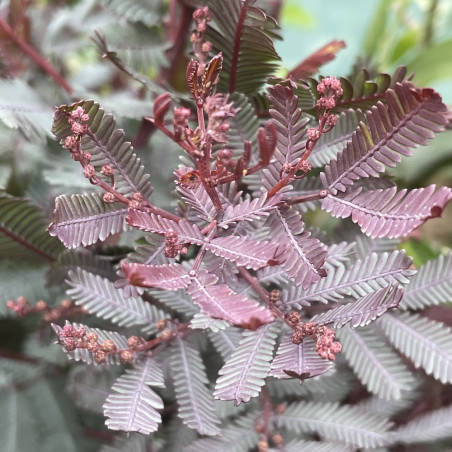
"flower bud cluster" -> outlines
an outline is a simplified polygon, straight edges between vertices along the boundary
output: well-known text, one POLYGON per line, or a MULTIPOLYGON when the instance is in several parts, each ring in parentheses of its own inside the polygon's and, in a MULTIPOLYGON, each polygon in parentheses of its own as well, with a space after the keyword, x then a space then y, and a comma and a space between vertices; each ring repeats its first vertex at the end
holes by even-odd
POLYGON ((204 109, 209 118, 207 129, 209 134, 213 140, 221 143, 228 142, 227 133, 230 127, 228 120, 229 118, 234 117, 238 110, 233 107, 233 103, 228 101, 228 96, 220 93, 216 93, 205 100, 204 105, 204 109))
POLYGON ((316 342, 316 352, 323 358, 334 362, 336 353, 341 352, 342 348, 341 342, 335 341, 335 332, 330 328, 326 326, 319 326, 313 322, 306 322, 304 323, 300 321, 300 314, 294 310, 285 315, 286 320, 295 330, 292 336, 292 342, 295 344, 301 344, 304 338, 308 336, 313 338, 316 342))
MULTIPOLYGON (((325 77, 317 86, 317 91, 321 96, 317 103, 317 107, 328 111, 332 109, 336 106, 336 100, 340 98, 343 94, 343 90, 341 86, 340 80, 334 77, 325 77)), ((334 115, 328 115, 327 122, 331 126, 335 125, 335 120, 337 123, 337 117, 334 115)))
POLYGON ((38 313, 43 314, 43 320, 46 322, 54 322, 59 320, 62 318, 72 317, 77 314, 84 311, 83 307, 74 306, 70 299, 63 299, 58 307, 50 307, 45 301, 41 300, 37 301, 35 305, 32 305, 25 296, 20 296, 15 300, 8 300, 6 303, 6 307, 14 312, 20 317, 24 317, 29 315, 38 313))
POLYGON ((196 57, 199 62, 198 76, 201 76, 204 72, 205 65, 208 58, 208 54, 212 48, 212 43, 204 40, 204 35, 207 29, 207 24, 212 18, 208 6, 203 6, 194 11, 193 16, 196 26, 196 30, 191 34, 190 40, 193 44, 193 50, 196 57))
POLYGON ((166 257, 175 258, 179 253, 183 254, 187 254, 188 248, 182 244, 178 243, 179 238, 177 233, 171 229, 167 229, 165 236, 165 243, 164 254, 166 257))
POLYGON ((68 351, 73 351, 77 349, 84 349, 93 354, 94 360, 98 363, 104 363, 109 355, 114 354, 118 355, 123 363, 129 363, 133 361, 135 355, 134 348, 143 343, 142 339, 135 336, 128 337, 128 341, 129 349, 118 350, 116 345, 112 340, 108 339, 100 342, 97 333, 91 332, 88 333, 85 328, 81 327, 75 328, 72 325, 68 324, 63 327, 60 340, 68 351))
POLYGON ((188 126, 188 120, 191 114, 191 110, 184 107, 180 106, 174 108, 173 120, 174 134, 177 140, 181 140, 185 137, 188 126))
POLYGON ((85 113, 83 107, 79 106, 74 110, 72 111, 68 119, 68 122, 71 126, 72 131, 76 137, 81 135, 87 132, 88 128, 87 123, 89 120, 89 115, 85 113))

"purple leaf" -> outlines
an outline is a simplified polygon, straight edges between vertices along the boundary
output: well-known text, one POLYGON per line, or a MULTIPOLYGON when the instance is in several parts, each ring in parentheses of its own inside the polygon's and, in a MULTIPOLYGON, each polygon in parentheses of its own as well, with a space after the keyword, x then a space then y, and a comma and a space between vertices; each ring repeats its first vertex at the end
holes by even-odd
POLYGON ((384 237, 393 238, 404 236, 417 228, 430 218, 438 217, 452 197, 452 190, 447 187, 441 187, 435 192, 436 185, 430 186, 409 191, 405 189, 398 192, 396 187, 366 191, 362 192, 361 188, 335 196, 330 194, 323 200, 322 208, 336 217, 345 218, 351 216, 353 221, 359 225, 364 233, 374 238, 384 237))
POLYGON ((186 268, 180 264, 175 263, 167 265, 150 265, 122 262, 122 267, 127 279, 131 285, 143 287, 152 287, 164 290, 176 290, 187 287, 191 280, 186 268))
POLYGON ((193 277, 191 284, 187 288, 187 292, 192 296, 193 300, 201 309, 205 313, 214 318, 222 319, 236 325, 253 330, 264 324, 275 321, 272 313, 257 302, 241 295, 234 293, 230 287, 225 284, 214 285, 217 279, 214 275, 202 271, 198 276, 193 277))
POLYGON ((327 256, 327 250, 324 244, 317 239, 310 237, 310 233, 304 230, 304 224, 301 220, 301 216, 296 210, 288 208, 280 209, 271 216, 268 222, 270 227, 270 233, 274 240, 286 245, 283 255, 284 260, 281 264, 289 277, 292 278, 295 285, 302 285, 304 289, 319 281, 322 277, 326 276, 326 272, 322 267, 327 256))
POLYGON ((403 289, 390 286, 386 287, 371 293, 351 303, 345 304, 321 314, 314 316, 311 321, 319 325, 333 324, 333 328, 339 328, 350 322, 351 328, 364 327, 382 315, 389 309, 396 308, 403 296, 403 289))
POLYGON ((368 126, 361 122, 344 150, 339 152, 336 159, 332 160, 325 168, 325 172, 320 175, 324 187, 332 191, 345 191, 347 186, 353 185, 354 181, 362 177, 377 177, 384 171, 386 166, 393 167, 401 160, 401 155, 406 156, 411 155, 411 148, 421 145, 426 145, 429 139, 433 137, 435 133, 442 131, 447 122, 445 115, 447 109, 438 93, 430 89, 416 90, 410 82, 398 83, 386 92, 386 104, 379 102, 366 114, 368 126))

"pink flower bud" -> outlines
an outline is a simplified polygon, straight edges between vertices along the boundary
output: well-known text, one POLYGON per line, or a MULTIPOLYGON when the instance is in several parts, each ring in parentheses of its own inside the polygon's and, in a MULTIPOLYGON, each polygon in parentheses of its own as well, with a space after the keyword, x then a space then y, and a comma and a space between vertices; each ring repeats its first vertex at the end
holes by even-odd
POLYGON ((86 165, 83 170, 83 174, 86 178, 90 178, 94 177, 96 173, 95 168, 91 165, 86 165))

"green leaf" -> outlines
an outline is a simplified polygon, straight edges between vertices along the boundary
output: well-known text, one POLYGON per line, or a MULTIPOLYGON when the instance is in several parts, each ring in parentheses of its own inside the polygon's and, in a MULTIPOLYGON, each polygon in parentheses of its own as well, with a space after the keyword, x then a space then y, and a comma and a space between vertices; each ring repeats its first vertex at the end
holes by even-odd
POLYGON ((371 328, 356 330, 349 328, 343 328, 337 331, 337 337, 342 345, 342 352, 355 373, 370 392, 376 394, 380 397, 389 400, 401 398, 404 390, 408 390, 413 386, 414 379, 411 373, 403 363, 398 354, 393 351, 378 335, 373 332, 371 328))
POLYGON ((284 427, 295 432, 306 432, 319 434, 321 438, 330 441, 339 441, 355 445, 359 447, 368 448, 382 446, 387 442, 388 432, 391 425, 386 418, 366 412, 355 407, 346 405, 342 406, 332 403, 296 402, 288 406, 284 414, 275 417, 279 427, 284 427))
POLYGON ((181 338, 177 336, 173 349, 173 353, 171 359, 171 365, 175 386, 176 398, 179 406, 178 415, 187 426, 198 431, 202 435, 216 435, 220 434, 220 429, 216 424, 220 423, 215 413, 215 409, 213 397, 207 387, 208 379, 205 373, 205 368, 198 350, 181 338))
POLYGON ((28 262, 53 262, 61 251, 64 249, 58 241, 50 237, 46 229, 46 222, 40 208, 25 199, 13 197, 4 193, 0 193, 0 254, 1 258, 13 259, 20 261, 25 260, 28 262))
POLYGON ((452 383, 452 329, 439 322, 428 319, 415 314, 404 313, 400 315, 387 314, 381 318, 379 324, 388 338, 395 348, 401 352, 414 363, 416 368, 423 368, 425 372, 443 383, 452 383))
POLYGON ((73 299, 76 305, 82 306, 90 313, 119 325, 127 327, 140 326, 142 331, 148 333, 154 333, 157 331, 155 324, 158 320, 166 318, 166 314, 140 298, 123 298, 121 291, 115 288, 114 284, 106 279, 78 268, 77 270, 70 272, 68 283, 71 288, 67 292, 69 296, 73 299))
POLYGON ((56 206, 53 215, 53 220, 48 229, 50 235, 58 237, 64 244, 67 248, 75 248, 82 245, 87 246, 91 245, 100 240, 104 240, 111 235, 119 233, 125 229, 125 218, 129 209, 120 203, 105 203, 99 194, 94 193, 92 194, 75 194, 71 196, 61 195, 56 198, 56 206))
POLYGON ((103 407, 105 416, 107 417, 106 424, 111 430, 122 430, 127 432, 131 432, 135 431, 144 434, 149 434, 157 430, 161 420, 161 414, 156 410, 164 408, 162 399, 148 386, 164 386, 162 373, 156 362, 151 358, 147 358, 144 362, 136 364, 134 368, 126 370, 126 373, 118 378, 112 388, 112 392, 108 397, 103 407))

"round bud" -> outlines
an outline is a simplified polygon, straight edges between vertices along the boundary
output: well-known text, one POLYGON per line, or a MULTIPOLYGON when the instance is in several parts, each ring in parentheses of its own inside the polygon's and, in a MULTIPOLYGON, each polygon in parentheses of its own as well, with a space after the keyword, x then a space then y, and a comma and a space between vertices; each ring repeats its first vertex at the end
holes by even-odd
POLYGON ((28 302, 27 298, 23 296, 19 296, 17 299, 17 304, 22 307, 23 307, 28 304, 28 302))
POLYGON ((69 309, 72 305, 72 300, 68 299, 63 299, 60 304, 61 308, 65 309, 69 309))
POLYGON ((91 157, 91 153, 87 152, 83 152, 82 155, 83 158, 89 162, 90 160, 91 162, 92 155, 91 157))
POLYGON ((100 350, 99 350, 95 352, 94 357, 94 358, 97 363, 101 363, 105 362, 106 358, 106 354, 104 351, 100 350))
POLYGON ((116 346, 113 341, 108 339, 103 342, 101 346, 101 349, 106 352, 111 352, 115 350, 116 350, 116 346))
POLYGON ((120 358, 123 363, 131 363, 133 359, 133 353, 127 350, 125 350, 120 353, 120 358))
POLYGON ((64 341, 64 347, 69 351, 73 351, 77 348, 77 344, 75 339, 72 337, 67 337, 64 341))
POLYGON ((272 438, 273 443, 277 446, 281 446, 284 442, 284 440, 281 434, 279 433, 277 433, 273 435, 272 438))
POLYGON ((75 336, 81 338, 83 338, 86 334, 86 329, 82 327, 78 327, 75 332, 75 336))
POLYGON ((303 341, 303 336, 304 338, 303 332, 297 329, 298 330, 295 330, 292 336, 292 339, 291 339, 294 344, 301 344, 303 341))
POLYGON ((135 347, 139 345, 141 341, 140 340, 137 336, 132 336, 128 338, 127 342, 129 347, 135 347))
POLYGON ((98 335, 95 333, 91 332, 86 335, 86 340, 89 342, 97 342, 98 338, 98 335))
POLYGON ((168 341, 172 339, 174 334, 173 333, 171 330, 167 329, 166 329, 162 331, 161 336, 162 340, 167 341, 168 341))
POLYGON ((166 319, 160 319, 156 322, 156 326, 158 330, 162 330, 166 327, 167 323, 166 319))
POLYGON ((47 303, 44 301, 43 300, 39 300, 36 304, 36 310, 38 311, 42 311, 46 309, 47 307, 47 303))
POLYGON ((87 346, 86 347, 89 352, 93 353, 98 351, 100 347, 100 345, 96 342, 88 342, 87 346))
POLYGON ((72 337, 75 333, 74 329, 73 329, 72 325, 65 325, 62 330, 62 331, 61 335, 64 337, 72 337))
POLYGON ((8 300, 6 303, 6 307, 9 309, 14 309, 14 308, 16 305, 14 301, 12 300, 8 300))
POLYGON ((91 178, 95 176, 96 172, 95 168, 91 165, 86 165, 83 170, 83 173, 84 177, 89 178, 91 178))
POLYGON ((114 168, 110 165, 103 165, 101 169, 101 173, 105 176, 112 176, 114 173, 114 168))
POLYGON ((107 193, 104 193, 103 198, 104 202, 109 203, 111 203, 115 201, 115 195, 109 192, 105 192, 107 193))
POLYGON ((287 314, 287 319, 291 324, 295 325, 299 323, 301 317, 299 313, 295 311, 291 311, 291 312, 287 314))
POLYGON ((260 440, 258 443, 258 452, 267 452, 269 448, 268 442, 265 440, 260 440))

